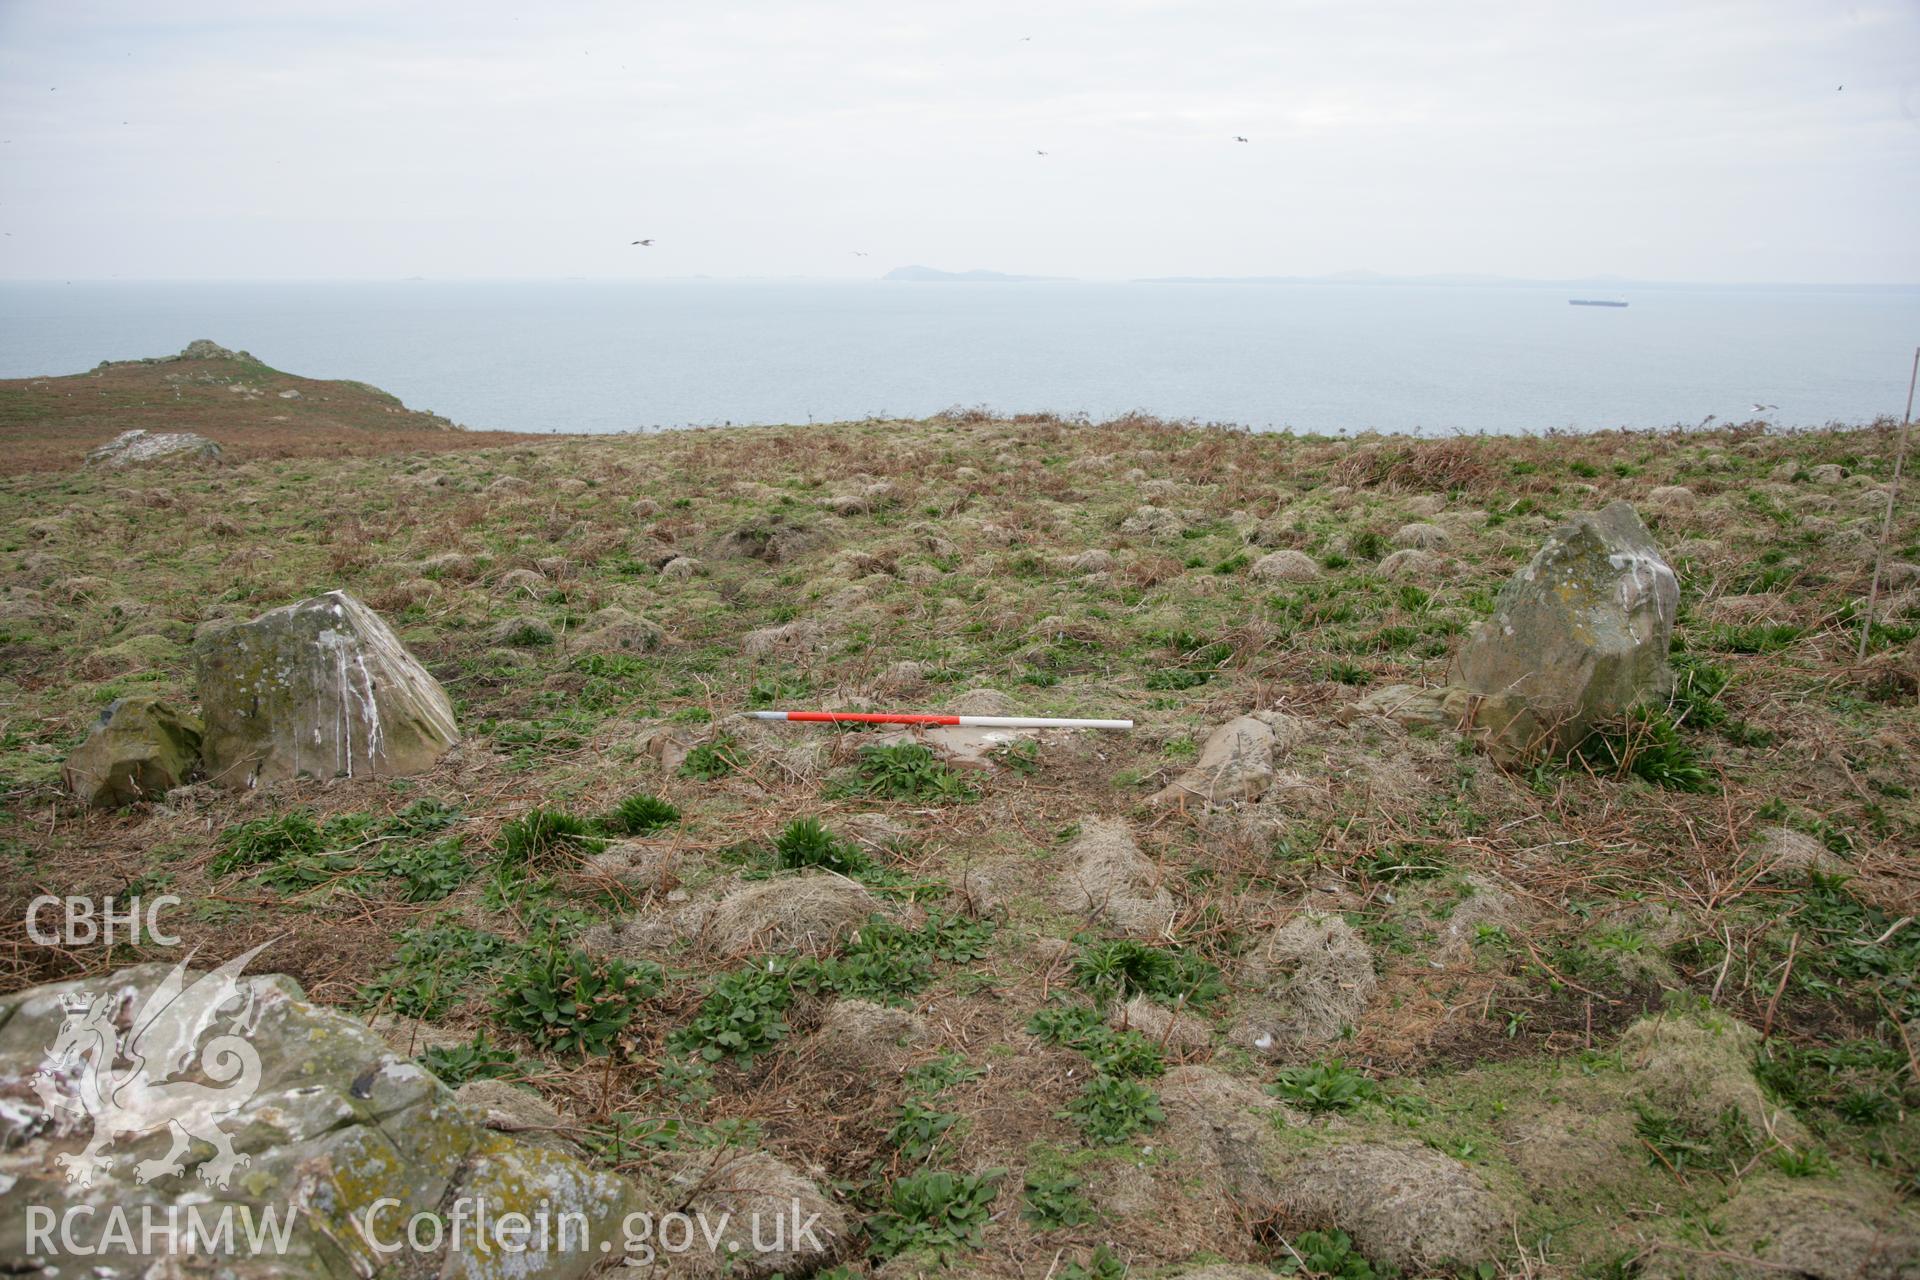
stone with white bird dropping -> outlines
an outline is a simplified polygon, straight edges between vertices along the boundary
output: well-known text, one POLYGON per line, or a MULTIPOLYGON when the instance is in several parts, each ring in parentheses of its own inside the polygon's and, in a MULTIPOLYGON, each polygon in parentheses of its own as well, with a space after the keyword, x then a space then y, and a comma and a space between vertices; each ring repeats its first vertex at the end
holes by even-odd
POLYGON ((373 610, 345 592, 335 591, 266 612, 254 620, 203 634, 193 652, 204 723, 202 761, 211 782, 236 789, 301 776, 320 778, 409 775, 425 771, 459 740, 451 704, 444 690, 373 610))

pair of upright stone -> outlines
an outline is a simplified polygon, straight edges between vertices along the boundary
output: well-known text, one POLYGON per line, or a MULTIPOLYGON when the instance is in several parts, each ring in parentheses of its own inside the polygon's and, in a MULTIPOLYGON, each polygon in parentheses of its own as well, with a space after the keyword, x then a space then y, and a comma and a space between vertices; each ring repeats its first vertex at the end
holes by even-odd
POLYGON ((88 803, 111 806, 152 798, 201 774, 217 785, 240 789, 291 777, 403 776, 426 770, 459 740, 448 695, 375 612, 344 592, 334 591, 202 634, 192 651, 202 714, 197 718, 154 697, 125 698, 109 706, 62 771, 69 789, 88 803))

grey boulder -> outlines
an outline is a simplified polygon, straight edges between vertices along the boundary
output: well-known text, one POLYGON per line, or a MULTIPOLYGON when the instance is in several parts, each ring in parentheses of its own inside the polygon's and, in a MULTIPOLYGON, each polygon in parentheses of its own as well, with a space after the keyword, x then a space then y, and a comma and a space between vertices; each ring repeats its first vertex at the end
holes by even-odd
POLYGON ((250 622, 207 631, 195 641, 193 653, 205 726, 201 753, 210 781, 235 788, 305 775, 318 778, 407 775, 424 771, 459 740, 450 702, 439 683, 416 661, 381 618, 354 597, 338 590, 267 612, 250 622))
POLYGON ((1501 590, 1491 618, 1480 625, 1456 658, 1451 683, 1467 695, 1466 725, 1498 759, 1519 759, 1576 746, 1596 724, 1670 691, 1667 655, 1679 597, 1678 580, 1631 505, 1617 501, 1598 513, 1577 515, 1550 534, 1541 549, 1501 590))
MULTIPOLYGON (((487 1128, 432 1075, 396 1055, 359 1020, 308 1002, 288 977, 243 975, 243 957, 204 977, 147 964, 100 979, 39 987, 0 999, 0 1184, 10 1202, 99 1238, 118 1275, 175 1275, 166 1235, 142 1236, 141 1221, 217 1224, 226 1215, 235 1245, 207 1274, 282 1280, 378 1280, 430 1274, 474 1280, 572 1280, 623 1256, 625 1215, 660 1203, 660 1191, 487 1128), (563 1249, 554 1225, 544 1248, 479 1247, 470 1213, 466 1247, 420 1252, 404 1244, 408 1220, 482 1202, 495 1224, 509 1212, 556 1224, 579 1215, 563 1249), (133 1226, 126 1247, 105 1247, 115 1209, 133 1226), (247 1223, 264 1228, 270 1213, 282 1227, 263 1231, 264 1249, 246 1246, 247 1223), (146 1019, 172 986, 167 1011, 146 1019)), ((0 1255, 50 1280, 101 1275, 98 1258, 45 1246, 27 1213, 0 1213, 0 1255)))
POLYGON ((88 736, 63 765, 62 776, 67 789, 80 800, 97 807, 116 807, 158 797, 187 781, 198 767, 202 736, 200 722, 155 697, 144 695, 118 699, 107 707, 93 725, 88 736))

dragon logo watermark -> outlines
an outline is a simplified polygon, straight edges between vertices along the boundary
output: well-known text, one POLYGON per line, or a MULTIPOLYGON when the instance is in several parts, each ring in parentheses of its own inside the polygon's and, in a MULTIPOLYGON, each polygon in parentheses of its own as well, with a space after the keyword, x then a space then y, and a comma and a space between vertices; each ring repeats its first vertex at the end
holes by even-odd
POLYGON ((186 981, 190 952, 128 1017, 123 995, 77 996, 66 999, 67 1016, 32 1086, 49 1113, 92 1122, 92 1138, 81 1152, 58 1155, 70 1183, 86 1187, 113 1162, 107 1150, 119 1137, 171 1130, 171 1146, 164 1156, 136 1163, 134 1173, 139 1184, 184 1172, 184 1157, 195 1139, 212 1146, 216 1154, 198 1168, 202 1181, 226 1189, 234 1171, 250 1158, 233 1150, 232 1137, 220 1124, 251 1099, 262 1081, 260 1054, 239 1032, 251 1023, 254 990, 240 975, 266 942, 190 983, 186 981), (213 1083, 174 1078, 195 1072, 213 1083))

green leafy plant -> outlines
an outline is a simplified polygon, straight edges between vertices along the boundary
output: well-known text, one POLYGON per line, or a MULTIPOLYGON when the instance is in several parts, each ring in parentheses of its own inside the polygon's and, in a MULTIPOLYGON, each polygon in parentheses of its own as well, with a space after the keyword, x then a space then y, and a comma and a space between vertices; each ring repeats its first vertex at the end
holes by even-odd
POLYGON ((1099 1074, 1089 1081, 1062 1115, 1073 1120, 1090 1140, 1109 1145, 1122 1142, 1135 1134, 1157 1126, 1166 1118, 1158 1097, 1150 1088, 1135 1079, 1099 1074))
POLYGON ((1296 1067, 1283 1068, 1267 1091, 1293 1104, 1315 1112, 1348 1111, 1364 1103, 1379 1101, 1382 1095, 1378 1085, 1368 1077, 1335 1060, 1296 1067))
POLYGON ((985 1073, 968 1065, 959 1054, 947 1054, 907 1071, 904 1081, 905 1096, 898 1118, 889 1131, 888 1139, 906 1161, 922 1163, 931 1158, 942 1138, 960 1122, 960 1116, 943 1110, 938 1104, 938 1096, 950 1086, 985 1073))
POLYGON ((502 861, 518 866, 547 870, 574 864, 586 856, 604 849, 606 841, 595 834, 594 824, 561 810, 536 807, 520 818, 509 822, 502 829, 498 840, 502 861))
POLYGON ((398 896, 405 902, 437 901, 465 883, 473 874, 474 868, 463 852, 464 837, 453 835, 424 846, 400 846, 382 854, 369 864, 369 870, 376 874, 396 878, 402 882, 398 896))
POLYGON ((600 1054, 610 1053, 619 1035, 638 1013, 640 1004, 661 991, 663 972, 651 963, 597 958, 577 950, 555 948, 528 956, 519 968, 505 976, 496 990, 493 1007, 504 1025, 529 1037, 542 1049, 600 1054))
POLYGON ((464 1044, 428 1047, 417 1056, 419 1064, 451 1088, 474 1080, 515 1078, 522 1075, 518 1056, 509 1049, 491 1044, 483 1030, 476 1033, 472 1041, 464 1044))
POLYGON ((1134 1029, 1117 1030, 1108 1025, 1097 1010, 1086 1006, 1049 1005, 1039 1010, 1028 1020, 1027 1030, 1049 1042, 1085 1053, 1098 1072, 1118 1076, 1150 1076, 1162 1074, 1164 1063, 1158 1046, 1134 1029))
POLYGON ((1688 1171, 1710 1171, 1733 1175, 1759 1150, 1752 1127, 1736 1106, 1728 1105, 1709 1123, 1690 1117, 1680 1117, 1643 1102, 1638 1106, 1635 1134, 1647 1150, 1649 1163, 1663 1168, 1683 1179, 1688 1171))
POLYGON ((879 799, 940 803, 970 800, 978 796, 977 786, 958 771, 938 759, 930 748, 916 742, 898 745, 867 747, 860 749, 853 779, 846 786, 847 792, 879 799))
POLYGON ((1089 1225, 1098 1219, 1093 1203, 1083 1194, 1084 1181, 1067 1173, 1050 1173, 1030 1169, 1025 1176, 1022 1214, 1029 1222, 1042 1229, 1048 1229, 1089 1225))
POLYGON ((903 1102, 898 1118, 888 1131, 888 1141, 896 1148, 903 1159, 911 1163, 923 1163, 933 1155, 937 1142, 961 1120, 958 1115, 942 1110, 930 1098, 910 1096, 903 1102))
POLYGON ((1591 766, 1621 774, 1631 774, 1653 784, 1674 790, 1696 792, 1710 790, 1713 778, 1663 709, 1639 707, 1618 723, 1597 727, 1579 747, 1579 753, 1591 766))
POLYGON ((1826 1153, 1816 1148, 1809 1148, 1802 1150, 1783 1149, 1776 1153, 1773 1162, 1776 1168, 1787 1177, 1796 1179, 1833 1176, 1837 1170, 1835 1163, 1826 1153))
POLYGON ((723 735, 711 742, 696 746, 687 754, 678 771, 680 776, 701 781, 713 781, 731 774, 738 766, 737 745, 731 737, 723 735))
POLYGON ((872 862, 861 849, 829 832, 816 818, 802 818, 791 822, 773 842, 777 865, 786 870, 824 869, 852 876, 869 870, 872 862))
POLYGON ((1375 1280, 1376 1273, 1369 1261, 1355 1250, 1351 1238, 1343 1231, 1311 1231, 1302 1233, 1287 1243, 1287 1255, 1279 1265, 1282 1274, 1327 1278, 1331 1280, 1375 1280))
POLYGON ((688 1127, 676 1117, 636 1114, 617 1110, 600 1123, 587 1126, 580 1136, 581 1143, 590 1154, 607 1163, 618 1166, 647 1151, 670 1151, 680 1148, 688 1127))
POLYGON ((729 972, 716 981, 699 1007, 693 1020, 670 1038, 669 1044, 679 1051, 695 1053, 708 1063, 731 1057, 747 1060, 779 1043, 789 1033, 785 1015, 794 995, 788 962, 778 957, 729 972))
POLYGON ((1058 1273, 1062 1280, 1124 1280, 1129 1268, 1105 1244, 1097 1246, 1086 1263, 1067 1262, 1058 1273))
POLYGON ((387 1010, 403 1016, 433 1019, 445 1014, 464 994, 470 982, 514 956, 520 949, 503 937, 475 929, 448 916, 403 932, 393 965, 360 989, 360 999, 370 1008, 387 1010))
POLYGON ((1171 948, 1152 947, 1131 939, 1114 939, 1083 944, 1073 962, 1073 975, 1077 985, 1100 997, 1123 1000, 1142 994, 1164 1002, 1203 1005, 1225 992, 1225 985, 1216 966, 1193 953, 1171 948))
POLYGON ((1750 655, 1772 653, 1790 647, 1805 635, 1805 629, 1795 624, 1777 623, 1751 623, 1747 624, 1720 624, 1709 629, 1704 638, 1705 647, 1729 653, 1750 655))
POLYGON ((649 793, 637 792, 622 800, 612 811, 602 817, 597 824, 601 830, 613 834, 634 836, 643 835, 670 826, 679 820, 680 812, 675 806, 649 793))
POLYGON ((1022 776, 1031 777, 1039 772, 1041 763, 1039 744, 1031 739, 1022 739, 993 748, 989 754, 996 764, 1012 773, 1022 776))
POLYGON ((888 1188, 880 1210, 866 1221, 869 1249, 874 1256, 884 1258, 912 1250, 924 1250, 941 1256, 961 1247, 981 1244, 999 1179, 1005 1170, 993 1169, 969 1176, 935 1169, 899 1178, 888 1188))
POLYGON ((224 830, 219 839, 222 851, 210 861, 209 870, 215 876, 225 875, 235 870, 288 859, 303 854, 319 853, 327 847, 328 836, 310 814, 301 810, 236 824, 224 830))

